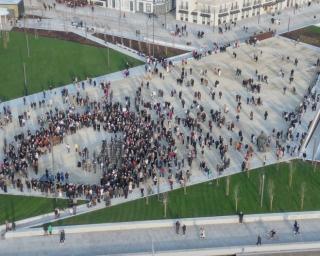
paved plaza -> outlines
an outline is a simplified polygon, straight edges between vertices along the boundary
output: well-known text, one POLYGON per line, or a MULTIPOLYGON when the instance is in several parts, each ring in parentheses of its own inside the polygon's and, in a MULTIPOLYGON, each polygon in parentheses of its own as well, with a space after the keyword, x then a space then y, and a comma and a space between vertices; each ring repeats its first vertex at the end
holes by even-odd
MULTIPOLYGON (((303 96, 314 79, 316 71, 314 66, 318 52, 301 44, 296 45, 287 39, 279 37, 261 42, 256 46, 243 44, 238 48, 228 48, 227 52, 210 55, 198 60, 190 60, 184 67, 188 74, 183 85, 177 85, 177 79, 180 75, 182 67, 181 63, 175 65, 169 73, 160 68, 165 77, 164 81, 159 75, 146 74, 143 67, 139 67, 132 71, 132 77, 124 79, 120 71, 114 75, 97 78, 97 85, 101 80, 106 81, 114 79, 111 84, 114 101, 124 102, 126 96, 133 98, 142 81, 145 85, 142 90, 142 97, 144 102, 150 102, 151 106, 157 103, 171 102, 174 112, 173 120, 165 123, 166 127, 174 132, 176 141, 178 160, 186 159, 192 150, 181 143, 189 134, 188 128, 175 122, 176 118, 184 118, 188 109, 192 118, 197 118, 197 113, 201 108, 208 118, 203 122, 198 122, 202 130, 202 140, 209 132, 217 142, 220 136, 228 147, 227 158, 230 158, 230 166, 222 173, 225 175, 240 171, 247 150, 243 145, 251 145, 253 149, 253 155, 247 163, 247 169, 262 166, 263 162, 272 163, 277 161, 275 133, 283 131, 281 143, 285 148, 290 143, 289 153, 285 152, 284 159, 297 156, 300 139, 287 143, 285 136, 288 124, 283 117, 283 113, 294 111, 303 100, 303 96), (261 86, 261 93, 253 92, 243 86, 243 80, 251 78, 256 81, 258 76, 268 76, 268 82, 258 82, 261 86), (256 146, 256 140, 262 131, 270 138, 271 142, 266 153, 259 153, 256 146), (212 110, 221 113, 223 121, 220 129, 216 123, 212 122, 212 132, 209 131, 208 122, 212 110), (238 113, 236 95, 240 95, 242 100, 241 109, 238 113), (289 86, 289 73, 294 68, 294 81, 289 86), (261 99, 261 106, 251 102, 252 97, 261 99), (242 138, 242 149, 236 149, 235 146, 242 138), (178 95, 180 91, 185 104, 184 109, 178 95), (163 97, 158 97, 158 89, 164 90, 163 97), (242 70, 241 76, 236 76, 237 68, 242 70), (193 78, 195 86, 186 86, 193 78), (195 97, 195 92, 200 92, 201 98, 195 97), (279 73, 281 69, 285 74, 283 79, 279 73), (298 58, 298 67, 294 63, 294 58, 298 58), (148 80, 150 84, 148 90, 145 86, 148 80), (255 62, 253 56, 258 56, 259 60, 255 62), (201 78, 208 81, 201 84, 201 78), (268 112, 267 121, 264 114, 268 112), (229 129, 233 123, 234 130, 229 129), (215 87, 215 81, 220 83, 215 87), (285 95, 283 87, 287 88, 285 95), (250 111, 252 116, 253 120, 250 120, 250 111), (217 69, 221 70, 220 77, 217 69), (235 118, 239 114, 239 121, 235 118), (294 86, 296 93, 292 92, 294 86), (242 136, 238 136, 241 130, 242 136)), ((84 127, 75 133, 66 135, 63 143, 55 146, 52 154, 48 152, 39 158, 39 172, 37 176, 30 168, 28 178, 39 177, 44 174, 45 169, 71 173, 69 181, 74 183, 97 184, 102 174, 100 169, 86 171, 76 166, 80 156, 74 148, 88 148, 90 159, 101 150, 102 139, 110 142, 113 135, 102 131, 98 132, 91 127, 84 127), (70 153, 67 152, 66 144, 70 146, 70 153)), ((34 109, 24 106, 22 99, 13 100, 2 104, 10 107, 14 117, 13 122, 9 124, 0 131, 0 136, 7 139, 7 143, 13 142, 13 136, 28 130, 33 133, 39 128, 39 121, 51 108, 66 109, 75 105, 75 93, 99 101, 103 96, 102 90, 87 83, 84 90, 79 86, 72 85, 68 87, 71 93, 67 104, 62 102, 60 89, 56 89, 51 92, 47 92, 45 107, 34 109), (31 117, 26 122, 24 127, 20 127, 16 117, 24 112, 31 117)), ((207 175, 199 166, 201 161, 205 161, 212 173, 212 177, 218 177, 217 165, 224 164, 214 143, 210 148, 202 142, 202 146, 198 148, 198 156, 190 169, 192 173, 191 181, 202 181, 207 179, 207 175)), ((302 117, 302 123, 295 128, 297 133, 307 132, 307 126, 317 112, 309 110, 302 117)), ((26 106, 43 99, 43 93, 27 97, 26 106)), ((85 106, 77 106, 74 111, 81 113, 85 110, 85 106)), ((156 117, 155 112, 146 107, 146 111, 156 117)), ((5 140, 0 139, 1 149, 5 140)), ((161 183, 167 183, 166 179, 161 179, 161 183)), ((177 167, 173 170, 179 171, 177 167)), ((187 165, 183 170, 188 169, 187 165)))

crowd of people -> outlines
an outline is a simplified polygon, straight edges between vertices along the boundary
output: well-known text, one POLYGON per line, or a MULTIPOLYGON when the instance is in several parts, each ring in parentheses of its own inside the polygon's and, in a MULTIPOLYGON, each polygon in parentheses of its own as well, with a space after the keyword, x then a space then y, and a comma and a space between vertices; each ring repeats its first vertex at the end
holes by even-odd
MULTIPOLYGON (((75 94, 70 94, 66 88, 61 90, 62 108, 55 107, 47 97, 47 93, 43 91, 43 100, 29 103, 23 98, 23 104, 30 105, 31 110, 25 111, 18 117, 19 126, 23 127, 30 118, 30 111, 35 111, 39 108, 49 107, 44 114, 37 117, 37 128, 17 133, 9 142, 5 141, 3 151, 3 158, 0 167, 0 188, 6 192, 9 184, 23 192, 32 190, 63 195, 71 198, 80 197, 89 198, 92 206, 102 200, 110 203, 110 198, 123 197, 127 198, 134 188, 139 188, 142 196, 152 193, 152 189, 159 185, 159 179, 166 177, 171 189, 175 182, 183 186, 190 181, 192 166, 196 159, 202 172, 210 176, 214 171, 205 157, 205 151, 210 151, 218 155, 220 159, 215 168, 216 173, 220 174, 231 165, 230 151, 235 150, 243 154, 242 171, 250 169, 250 162, 257 148, 259 133, 251 134, 251 138, 245 138, 242 130, 237 128, 244 103, 255 108, 261 108, 264 104, 259 94, 268 87, 268 77, 257 70, 252 78, 241 74, 241 69, 236 69, 236 78, 253 95, 244 100, 239 94, 235 94, 236 110, 233 120, 228 117, 229 109, 226 104, 221 108, 212 108, 208 111, 204 108, 200 91, 194 91, 192 101, 187 104, 185 92, 180 88, 185 86, 193 88, 196 81, 204 86, 213 101, 220 101, 223 96, 223 91, 220 86, 221 67, 215 67, 213 71, 218 78, 213 84, 209 84, 207 68, 199 71, 200 80, 195 81, 193 68, 183 59, 181 67, 174 67, 173 63, 149 58, 145 70, 149 77, 159 77, 164 80, 165 71, 178 70, 176 87, 167 93, 160 89, 153 93, 150 88, 150 80, 142 80, 134 95, 125 95, 125 101, 114 101, 111 82, 98 83, 93 79, 89 79, 85 82, 75 82, 78 89, 75 94), (63 143, 66 137, 75 133, 84 128, 89 128, 97 132, 105 132, 113 135, 113 140, 109 142, 101 141, 101 152, 89 152, 88 147, 75 144, 74 149, 78 154, 78 160, 75 167, 102 172, 100 182, 96 184, 82 184, 70 183, 70 172, 58 172, 53 176, 46 170, 43 178, 29 178, 28 172, 32 169, 37 175, 39 171, 38 162, 42 155, 50 153, 55 145, 63 143), (102 96, 99 100, 90 98, 85 92, 86 86, 99 87, 102 96), (234 135, 230 137, 213 133, 214 125, 220 129, 225 128, 234 135), (176 112, 173 102, 178 102, 184 111, 176 112), (107 146, 112 148, 113 155, 108 154, 107 146), (164 100, 164 94, 172 100, 164 100), (152 94, 151 99, 145 96, 152 94)), ((277 130, 275 127, 267 137, 266 146, 271 148, 272 140, 276 156, 279 160, 286 154, 297 154, 307 133, 295 133, 294 128, 301 120, 303 114, 310 105, 315 111, 320 98, 316 91, 310 87, 299 107, 295 111, 283 112, 283 118, 289 125, 288 130, 277 130), (297 142, 292 147, 290 141, 297 142)), ((11 108, 3 106, 3 116, 12 122, 11 108)), ((252 57, 254 62, 264 58, 262 51, 252 57)), ((268 122, 268 111, 263 111, 263 121, 268 122)), ((67 153, 71 151, 71 146, 66 144, 67 153)), ((255 118, 251 110, 250 121, 255 118)), ((295 59, 294 63, 296 67, 299 61, 295 59)), ((295 75, 291 70, 290 78, 295 75)), ((238 49, 238 43, 232 46, 238 49)), ((232 57, 237 58, 235 52, 232 57)))

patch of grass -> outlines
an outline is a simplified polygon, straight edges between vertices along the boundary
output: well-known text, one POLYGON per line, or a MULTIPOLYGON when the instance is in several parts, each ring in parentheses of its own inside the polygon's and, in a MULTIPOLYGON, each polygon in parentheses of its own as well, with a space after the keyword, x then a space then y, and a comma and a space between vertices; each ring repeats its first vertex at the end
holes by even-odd
MULTIPOLYGON (((229 196, 226 196, 226 178, 222 178, 218 181, 212 181, 187 187, 187 195, 184 195, 184 189, 179 189, 168 193, 167 218, 203 217, 210 216, 232 215, 236 213, 235 206, 234 192, 236 187, 239 186, 239 192, 238 211, 242 210, 245 214, 311 210, 320 210, 320 169, 318 166, 315 172, 312 163, 300 161, 292 161, 292 183, 290 188, 289 183, 290 168, 288 163, 277 164, 250 171, 248 176, 246 172, 233 175, 230 178, 229 196), (264 198, 262 207, 260 207, 260 179, 263 173, 265 177, 264 198), (270 211, 270 204, 268 188, 272 181, 274 189, 273 209, 270 211), (301 187, 304 182, 306 186, 305 196, 303 209, 300 208, 301 202, 301 187)), ((149 205, 146 205, 145 199, 140 199, 119 205, 110 207, 93 212, 65 219, 54 223, 54 225, 74 225, 113 222, 164 219, 164 210, 163 203, 157 200, 157 196, 154 196, 149 199, 149 205)))
MULTIPOLYGON (((19 196, 11 195, 5 195, 1 194, 0 197, 0 224, 4 224, 6 220, 11 221, 16 221, 27 218, 32 217, 43 214, 53 212, 56 207, 60 209, 68 207, 68 200, 62 199, 56 199, 40 197, 19 196)), ((79 204, 85 202, 81 201, 78 201, 79 204)))
POLYGON ((320 47, 320 27, 316 26, 309 26, 304 28, 292 31, 282 34, 283 36, 294 40, 298 40, 305 43, 310 44, 315 46, 320 47))
POLYGON ((26 34, 21 32, 9 32, 9 40, 6 44, 3 33, 0 39, 0 75, 1 79, 0 88, 0 100, 7 100, 25 95, 23 62, 25 62, 27 83, 27 94, 35 93, 47 89, 51 86, 56 87, 65 85, 71 83, 76 76, 80 81, 89 77, 93 77, 125 69, 127 61, 131 67, 142 64, 140 61, 113 50, 109 48, 109 54, 110 64, 108 67, 108 49, 90 46, 68 41, 44 37, 35 38, 33 34, 28 34, 28 41, 30 52, 30 57, 28 57, 27 42, 26 34))

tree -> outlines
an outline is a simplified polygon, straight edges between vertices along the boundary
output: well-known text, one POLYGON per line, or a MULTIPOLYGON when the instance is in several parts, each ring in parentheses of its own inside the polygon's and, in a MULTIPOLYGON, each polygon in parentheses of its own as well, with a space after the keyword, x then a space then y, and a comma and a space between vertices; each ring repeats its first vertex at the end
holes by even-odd
POLYGON ((164 216, 166 219, 167 215, 167 210, 168 198, 168 194, 166 193, 163 194, 163 198, 164 212, 164 216))
POLYGON ((289 180, 288 184, 289 182, 289 186, 291 189, 293 179, 294 167, 293 161, 290 161, 289 164, 289 180))
POLYGON ((301 183, 300 192, 300 208, 302 211, 304 207, 304 203, 306 188, 306 183, 304 182, 301 183))
POLYGON ((230 176, 227 176, 226 179, 226 196, 229 196, 230 184, 230 176))
POLYGON ((269 183, 268 187, 268 191, 270 203, 270 211, 272 211, 273 207, 274 191, 274 184, 272 180, 270 180, 269 183))
POLYGON ((234 189, 234 193, 235 207, 236 212, 238 212, 238 209, 239 195, 240 192, 239 185, 236 185, 234 189))
POLYGON ((260 189, 261 187, 260 193, 261 197, 260 198, 260 207, 262 208, 263 203, 264 189, 265 178, 265 174, 263 174, 261 180, 261 184, 260 189))

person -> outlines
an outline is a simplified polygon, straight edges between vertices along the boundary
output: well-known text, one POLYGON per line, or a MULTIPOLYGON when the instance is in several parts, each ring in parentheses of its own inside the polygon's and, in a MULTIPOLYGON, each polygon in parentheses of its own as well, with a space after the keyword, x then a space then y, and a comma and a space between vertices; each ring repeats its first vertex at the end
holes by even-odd
POLYGON ((273 228, 269 233, 270 239, 274 238, 276 234, 276 232, 273 228))
POLYGON ((261 245, 262 240, 260 235, 258 235, 256 245, 258 245, 256 246, 261 245))
POLYGON ((204 227, 201 227, 200 230, 200 237, 201 239, 205 239, 206 235, 205 236, 205 231, 204 227))
POLYGON ((176 234, 179 234, 180 226, 180 222, 178 221, 177 220, 175 224, 176 234))
POLYGON ((49 235, 53 235, 52 234, 53 229, 51 224, 49 224, 48 229, 47 227, 49 235))
POLYGON ((60 243, 64 243, 65 239, 65 232, 63 229, 60 233, 60 243))
POLYGON ((242 224, 243 222, 243 217, 244 215, 242 211, 240 211, 239 216, 239 223, 242 224))
POLYGON ((44 234, 45 236, 48 235, 48 227, 45 223, 43 226, 44 234))
POLYGON ((295 220, 293 228, 294 234, 296 235, 300 233, 299 230, 299 226, 296 220, 295 220))
POLYGON ((187 234, 186 233, 186 225, 184 223, 182 227, 183 235, 187 234))

